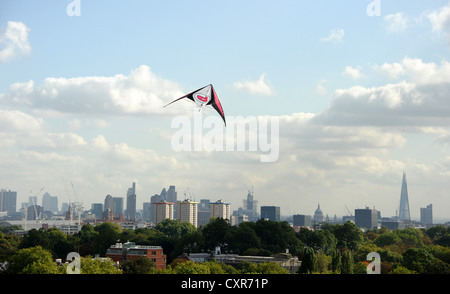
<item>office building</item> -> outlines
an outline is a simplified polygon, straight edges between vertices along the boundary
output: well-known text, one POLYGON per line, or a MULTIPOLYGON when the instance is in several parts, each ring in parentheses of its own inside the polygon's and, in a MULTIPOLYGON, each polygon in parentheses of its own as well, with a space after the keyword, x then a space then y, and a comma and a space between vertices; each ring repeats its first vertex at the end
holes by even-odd
POLYGON ((298 215, 293 215, 293 225, 294 227, 298 226, 303 227, 311 227, 312 222, 311 221, 311 216, 309 215, 304 215, 296 214, 298 215))
POLYGON ((0 212, 7 212, 7 214, 14 214, 16 211, 17 197, 17 193, 16 191, 6 190, 2 189, 1 191, 0 189, 0 212))
POLYGON ((114 261, 120 263, 124 263, 130 260, 143 257, 148 259, 152 262, 156 269, 160 270, 165 268, 167 260, 167 256, 163 252, 163 248, 160 246, 151 246, 137 245, 132 242, 123 243, 117 243, 113 245, 107 250, 106 257, 110 258, 114 261))
POLYGON ((95 218, 100 219, 102 218, 103 212, 103 204, 101 203, 92 203, 91 206, 91 211, 95 218))
POLYGON ((198 206, 198 225, 199 227, 206 224, 210 221, 210 200, 208 199, 201 199, 198 206))
POLYGON ((429 204, 428 206, 424 208, 420 208, 420 220, 421 224, 426 225, 432 225, 433 223, 432 204, 429 204))
POLYGON ((57 196, 53 196, 46 192, 42 197, 42 206, 44 211, 50 211, 53 213, 57 213, 58 211, 58 198, 57 196))
POLYGON ((280 221, 280 207, 272 206, 261 206, 261 219, 267 219, 273 221, 280 221))
POLYGON ((42 206, 38 205, 32 205, 27 207, 27 220, 38 220, 38 219, 42 220, 43 213, 43 209, 42 206))
POLYGON ((366 207, 365 209, 355 209, 355 225, 359 228, 373 229, 378 227, 378 215, 377 210, 366 207))
POLYGON ((108 218, 106 217, 109 216, 113 218, 120 218, 120 217, 123 213, 123 197, 114 197, 110 195, 107 195, 105 199, 104 206, 104 218, 108 218))
POLYGON ((216 202, 210 203, 210 218, 221 218, 229 220, 231 220, 231 212, 230 208, 231 204, 229 203, 224 203, 221 199, 216 202))
POLYGON ((159 202, 153 203, 153 216, 152 221, 153 225, 156 225, 162 221, 166 219, 174 220, 174 203, 172 202, 167 202, 163 200, 159 202))
POLYGON ((195 226, 196 228, 198 225, 197 220, 198 214, 197 210, 198 202, 194 202, 187 199, 183 201, 181 201, 176 203, 176 219, 180 221, 181 222, 188 222, 195 226))
POLYGON ((127 190, 127 220, 130 221, 136 221, 136 187, 135 182, 133 182, 131 187, 127 190))

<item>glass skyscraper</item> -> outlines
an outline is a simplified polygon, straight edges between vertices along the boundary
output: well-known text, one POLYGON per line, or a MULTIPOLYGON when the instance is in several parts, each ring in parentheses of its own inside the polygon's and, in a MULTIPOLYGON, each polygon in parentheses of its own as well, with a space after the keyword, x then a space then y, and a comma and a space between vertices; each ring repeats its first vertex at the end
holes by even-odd
POLYGON ((402 181, 401 194, 399 212, 399 220, 402 221, 409 221, 410 219, 410 213, 408 195, 407 187, 406 176, 405 172, 403 172, 403 177, 402 181))

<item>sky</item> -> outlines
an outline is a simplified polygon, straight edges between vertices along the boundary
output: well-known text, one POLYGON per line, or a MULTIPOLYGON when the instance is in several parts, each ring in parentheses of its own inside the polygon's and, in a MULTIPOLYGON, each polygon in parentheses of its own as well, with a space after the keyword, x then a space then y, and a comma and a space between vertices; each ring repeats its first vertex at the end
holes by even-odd
MULTIPOLYGON (((437 0, 427 1, 414 0, 280 1, 250 0, 180 1, 0 0, 0 188, 18 191, 18 206, 32 195, 40 197, 46 192, 59 197, 59 202, 82 201, 86 210, 94 203, 103 203, 106 196, 125 197, 128 188, 135 182, 138 208, 163 189, 175 184, 179 198, 222 200, 231 204, 232 210, 238 210, 251 188, 259 205, 280 206, 282 215, 313 214, 319 203, 325 215, 340 217, 357 208, 374 207, 385 217, 394 216, 399 205, 402 173, 406 172, 411 216, 418 220, 421 208, 433 203, 434 218, 450 218, 450 2, 437 0), (208 84, 213 84, 229 122, 226 126, 215 124, 214 133, 224 134, 236 125, 231 122, 256 121, 260 131, 264 120, 278 123, 257 136, 258 144, 269 138, 279 146, 275 161, 261 162, 261 156, 268 149, 247 147, 242 150, 175 150, 173 138, 182 132, 208 134, 206 126, 195 129, 195 109, 189 106, 162 107, 173 100, 208 84), (182 130, 174 121, 181 117, 186 119, 182 130)), ((201 122, 219 117, 214 110, 201 111, 201 122)))

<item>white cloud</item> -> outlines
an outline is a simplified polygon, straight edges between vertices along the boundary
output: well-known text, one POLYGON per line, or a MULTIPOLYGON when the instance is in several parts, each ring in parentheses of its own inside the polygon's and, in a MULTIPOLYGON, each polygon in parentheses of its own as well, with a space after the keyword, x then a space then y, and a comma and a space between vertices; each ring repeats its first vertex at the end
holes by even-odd
POLYGON ((402 64, 398 63, 394 63, 390 64, 388 63, 384 63, 381 67, 377 67, 376 70, 378 70, 387 74, 390 78, 395 79, 399 78, 401 76, 406 73, 406 72, 402 64))
POLYGON ((323 42, 327 42, 338 43, 343 42, 344 32, 344 30, 342 29, 333 29, 332 31, 331 29, 330 35, 321 39, 323 42))
POLYGON ((450 3, 445 6, 441 7, 440 9, 428 14, 427 16, 431 23, 433 32, 436 32, 449 29, 450 25, 450 3))
POLYGON ((395 33, 400 32, 404 32, 406 29, 408 25, 408 17, 403 13, 397 13, 393 14, 385 15, 384 20, 386 24, 386 30, 389 32, 395 33))
POLYGON ((441 7, 441 8, 426 15, 426 16, 431 23, 433 32, 440 34, 442 33, 447 39, 447 42, 450 46, 450 2, 445 6, 441 7))
POLYGON ((433 127, 443 127, 449 125, 450 101, 446 93, 450 93, 450 63, 444 60, 441 64, 427 63, 417 58, 404 58, 401 62, 393 63, 386 63, 376 69, 393 78, 403 77, 403 81, 372 87, 355 86, 347 89, 336 89, 330 105, 314 118, 327 124, 342 125, 398 126, 433 127))
POLYGON ((265 75, 264 73, 260 76, 259 80, 255 81, 235 82, 233 85, 234 88, 239 90, 243 90, 250 93, 250 94, 271 95, 273 94, 273 90, 271 86, 265 81, 265 75))
POLYGON ((28 38, 28 33, 30 30, 26 25, 20 22, 8 21, 6 29, 0 33, 0 61, 5 62, 9 61, 16 57, 30 54, 31 48, 28 38))
POLYGON ((347 66, 342 73, 343 76, 351 77, 353 79, 359 79, 363 77, 364 76, 361 72, 361 67, 359 66, 355 68, 351 67, 352 66, 347 66))
POLYGON ((0 101, 11 106, 29 107, 35 110, 43 109, 52 110, 63 113, 106 114, 158 114, 163 113, 163 106, 172 100, 184 95, 179 86, 175 83, 155 75, 148 66, 143 65, 132 71, 128 76, 120 74, 109 77, 94 76, 73 78, 46 78, 41 85, 35 85, 34 81, 12 84, 7 93, 0 94, 0 101))
POLYGON ((320 95, 326 95, 328 92, 327 88, 323 85, 328 81, 324 80, 320 80, 318 84, 316 86, 315 92, 320 95))

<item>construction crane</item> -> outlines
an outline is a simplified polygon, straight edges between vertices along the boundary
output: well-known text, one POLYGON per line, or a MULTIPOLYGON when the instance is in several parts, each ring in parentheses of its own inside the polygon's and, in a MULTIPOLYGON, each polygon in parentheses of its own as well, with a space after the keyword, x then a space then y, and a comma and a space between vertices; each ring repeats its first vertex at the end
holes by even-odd
POLYGON ((345 206, 345 207, 349 215, 349 216, 353 217, 353 215, 346 205, 345 206))

